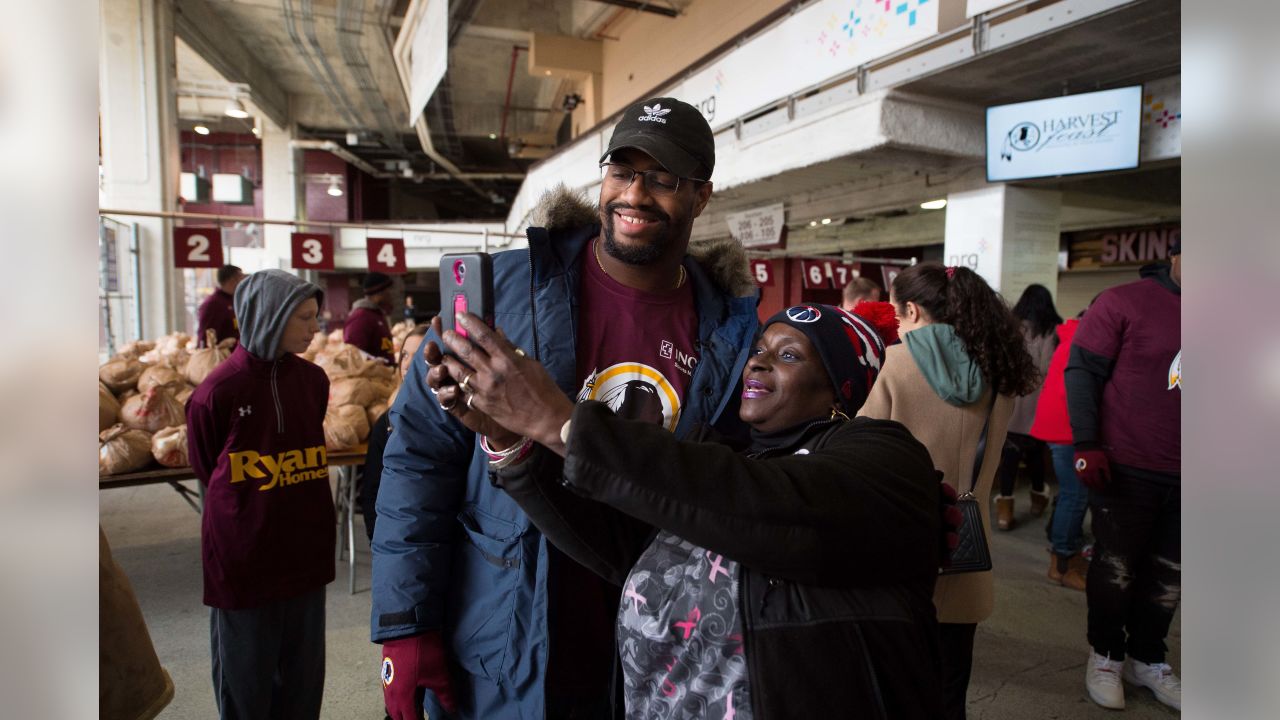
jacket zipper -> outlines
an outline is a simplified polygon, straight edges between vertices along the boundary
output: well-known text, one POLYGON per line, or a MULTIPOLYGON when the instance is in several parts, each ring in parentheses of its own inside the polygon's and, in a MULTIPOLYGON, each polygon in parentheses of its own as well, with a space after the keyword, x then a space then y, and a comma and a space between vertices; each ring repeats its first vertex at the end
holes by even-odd
POLYGON ((277 419, 278 433, 284 433, 284 428, 282 407, 280 402, 277 385, 277 372, 279 360, 273 362, 271 374, 271 388, 277 419))
POLYGON ((764 718, 761 710, 757 680, 758 676, 753 657, 750 653, 747 641, 752 632, 753 614, 746 600, 749 596, 748 587, 749 571, 741 565, 738 565, 739 582, 738 587, 738 604, 742 619, 743 626, 742 641, 742 650, 748 666, 747 684, 751 689, 749 694, 753 717, 764 718))

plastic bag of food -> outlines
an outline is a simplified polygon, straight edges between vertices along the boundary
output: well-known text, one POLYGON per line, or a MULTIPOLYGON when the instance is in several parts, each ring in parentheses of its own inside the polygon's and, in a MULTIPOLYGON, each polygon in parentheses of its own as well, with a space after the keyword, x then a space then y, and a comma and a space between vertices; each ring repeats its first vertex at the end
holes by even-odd
POLYGON ((100 382, 99 387, 100 392, 99 397, 100 402, 99 425, 100 432, 114 425, 119 421, 120 403, 106 386, 100 382))
POLYGON ((366 412, 370 428, 370 432, 381 416, 387 412, 390 407, 384 403, 376 403, 369 406, 366 412))
POLYGON ((358 405, 345 405, 336 407, 330 407, 326 414, 323 424, 324 434, 327 448, 334 451, 347 450, 356 447, 367 438, 369 431, 369 424, 365 408, 358 405))
POLYGON ((159 386, 173 384, 186 384, 186 377, 170 366, 161 364, 148 367, 142 372, 137 381, 137 388, 141 393, 159 386))
POLYGON ((130 359, 137 360, 155 348, 156 343, 147 341, 138 340, 127 343, 118 350, 117 354, 111 359, 130 359))
POLYGON ((315 361, 325 372, 331 381, 348 377, 362 377, 376 371, 377 367, 383 364, 366 355, 358 348, 352 345, 345 344, 336 349, 331 349, 318 355, 315 361))
POLYGON ((196 350, 190 354, 190 358, 187 362, 185 372, 188 380, 193 384, 198 386, 216 367, 230 355, 230 351, 222 348, 217 343, 215 332, 210 328, 206 333, 206 341, 207 347, 196 350))
POLYGON ((196 388, 192 385, 184 380, 181 386, 176 389, 174 396, 176 401, 185 408, 187 402, 196 388))
POLYGON ((99 466, 100 475, 116 474, 130 472, 140 469, 151 463, 151 435, 144 431, 129 428, 122 424, 118 424, 100 433, 99 466))
POLYGON ((173 390, 168 386, 159 386, 125 400, 120 413, 121 422, 129 428, 144 430, 148 432, 156 432, 164 428, 184 424, 185 416, 183 405, 176 400, 173 390))
POLYGON ((133 359, 122 358, 109 361, 99 368, 99 379, 104 384, 114 393, 118 394, 126 390, 134 388, 141 374, 146 368, 145 364, 133 359))
POLYGON ((346 377, 332 381, 330 385, 329 399, 328 404, 334 407, 345 405, 358 405, 366 408, 382 396, 380 391, 369 379, 357 377, 346 377))
POLYGON ((156 432, 151 440, 151 453, 160 464, 169 467, 184 467, 189 465, 188 458, 187 425, 164 428, 156 432))

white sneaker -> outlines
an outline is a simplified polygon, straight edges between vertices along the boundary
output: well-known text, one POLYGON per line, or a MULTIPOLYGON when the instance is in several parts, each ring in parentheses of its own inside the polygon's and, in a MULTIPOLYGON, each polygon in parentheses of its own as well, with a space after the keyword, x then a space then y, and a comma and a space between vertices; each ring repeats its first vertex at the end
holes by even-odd
POLYGON ((1180 680, 1167 663, 1149 664, 1130 658, 1126 661, 1123 671, 1123 679, 1132 684, 1148 688, 1152 690, 1157 700, 1172 708, 1180 710, 1180 680))
POLYGON ((1101 707, 1122 711, 1125 707, 1124 691, 1121 679, 1121 674, 1124 663, 1110 659, 1091 651, 1086 673, 1086 688, 1091 699, 1101 707))

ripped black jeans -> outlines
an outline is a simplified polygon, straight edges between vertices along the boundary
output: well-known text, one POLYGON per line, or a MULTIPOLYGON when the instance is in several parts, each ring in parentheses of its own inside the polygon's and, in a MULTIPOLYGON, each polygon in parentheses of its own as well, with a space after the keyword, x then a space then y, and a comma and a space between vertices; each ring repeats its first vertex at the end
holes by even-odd
POLYGON ((1163 482, 1146 473, 1112 465, 1112 479, 1104 491, 1090 491, 1094 552, 1087 579, 1088 640, 1095 652, 1120 661, 1128 654, 1143 663, 1164 663, 1167 648, 1164 642, 1180 599, 1180 481, 1174 476, 1163 482))

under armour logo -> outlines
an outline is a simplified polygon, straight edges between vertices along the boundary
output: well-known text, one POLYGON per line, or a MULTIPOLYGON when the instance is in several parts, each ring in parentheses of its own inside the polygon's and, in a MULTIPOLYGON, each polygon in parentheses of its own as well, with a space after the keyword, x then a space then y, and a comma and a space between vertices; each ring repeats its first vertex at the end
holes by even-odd
POLYGON ((248 405, 238 408, 238 412, 240 417, 251 415, 252 411, 252 407, 248 405))

